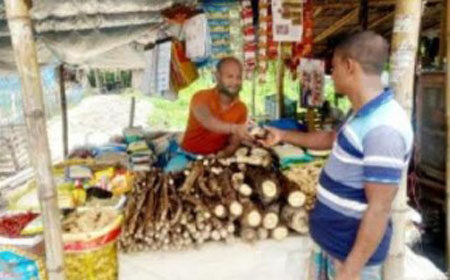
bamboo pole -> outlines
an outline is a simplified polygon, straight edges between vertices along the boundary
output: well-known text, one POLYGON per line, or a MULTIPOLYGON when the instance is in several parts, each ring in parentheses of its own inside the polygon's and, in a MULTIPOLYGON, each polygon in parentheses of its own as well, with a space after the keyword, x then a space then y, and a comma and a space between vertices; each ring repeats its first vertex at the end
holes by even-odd
MULTIPOLYGON (((447 23, 446 34, 446 59, 447 63, 446 74, 446 100, 447 134, 447 146, 446 175, 446 252, 447 272, 450 272, 450 147, 450 85, 450 70, 448 65, 450 61, 450 29, 447 23)), ((446 0, 446 7, 447 15, 446 20, 448 24, 450 21, 450 0, 446 0)))
POLYGON ((26 124, 32 164, 35 170, 36 179, 38 187, 38 193, 41 211, 43 218, 45 245, 47 271, 50 280, 64 279, 63 252, 61 231, 60 212, 57 203, 57 199, 55 187, 52 175, 50 150, 49 149, 42 89, 35 45, 33 38, 32 25, 27 5, 25 0, 5 0, 6 14, 12 41, 13 51, 16 63, 21 79, 23 102, 23 110, 26 124))
POLYGON ((64 67, 62 63, 59 68, 60 95, 61 105, 62 123, 63 151, 64 159, 67 159, 69 151, 68 150, 68 128, 67 109, 67 105, 65 88, 64 73, 64 67))
POLYGON ((101 89, 103 87, 103 83, 100 75, 100 71, 99 69, 95 69, 94 71, 95 74, 96 88, 101 89))
POLYGON ((278 48, 278 52, 277 71, 276 78, 277 98, 276 97, 277 105, 277 118, 280 118, 284 116, 284 67, 284 62, 282 56, 282 50, 281 43, 280 41, 278 48))
POLYGON ((129 126, 130 128, 134 126, 135 109, 135 97, 133 96, 131 100, 130 114, 129 121, 129 126))
POLYGON ((256 115, 256 72, 257 71, 253 70, 252 77, 252 99, 251 104, 252 116, 255 117, 256 115))
MULTIPOLYGON (((438 4, 439 5, 431 6, 427 6, 423 7, 422 14, 421 18, 431 18, 437 16, 442 16, 441 12, 442 8, 442 5, 438 4)), ((385 33, 381 34, 385 37, 391 36, 393 29, 389 29, 385 33)), ((428 26, 424 25, 420 28, 423 30, 426 30, 433 27, 435 24, 431 25, 433 26, 428 25, 428 26)))
MULTIPOLYGON (((412 115, 414 79, 416 59, 418 44, 422 6, 422 0, 398 0, 396 5, 393 35, 392 40, 392 50, 390 62, 391 70, 391 85, 396 95, 396 99, 407 112, 408 116, 412 115)), ((407 182, 405 174, 404 175, 392 207, 393 233, 390 251, 386 260, 384 268, 384 280, 399 280, 404 279, 405 263, 405 232, 407 215, 407 182)))

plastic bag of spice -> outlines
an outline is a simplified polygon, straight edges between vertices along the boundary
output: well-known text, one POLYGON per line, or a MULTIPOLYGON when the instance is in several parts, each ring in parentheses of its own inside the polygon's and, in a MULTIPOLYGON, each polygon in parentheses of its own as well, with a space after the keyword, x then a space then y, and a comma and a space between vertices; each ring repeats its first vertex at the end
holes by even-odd
POLYGON ((118 266, 116 241, 120 234, 122 218, 116 211, 108 209, 87 209, 70 215, 63 222, 63 228, 64 232, 63 237, 64 247, 65 275, 68 280, 76 279, 93 280, 97 279, 114 280, 118 278, 118 266))

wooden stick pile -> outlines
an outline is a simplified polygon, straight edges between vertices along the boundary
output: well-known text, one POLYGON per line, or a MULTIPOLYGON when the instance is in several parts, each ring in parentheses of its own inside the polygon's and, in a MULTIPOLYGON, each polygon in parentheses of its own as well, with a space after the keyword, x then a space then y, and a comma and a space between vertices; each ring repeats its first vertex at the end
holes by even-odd
POLYGON ((280 240, 288 236, 290 230, 303 234, 308 232, 307 212, 304 204, 312 199, 301 188, 281 173, 275 164, 277 160, 267 150, 256 147, 241 147, 233 157, 222 159, 204 159, 193 162, 182 174, 165 174, 158 170, 137 174, 136 183, 133 191, 129 196, 125 211, 125 220, 119 246, 126 252, 149 250, 183 249, 198 245, 210 240, 231 242, 238 236, 247 241, 252 241, 269 238, 280 240))

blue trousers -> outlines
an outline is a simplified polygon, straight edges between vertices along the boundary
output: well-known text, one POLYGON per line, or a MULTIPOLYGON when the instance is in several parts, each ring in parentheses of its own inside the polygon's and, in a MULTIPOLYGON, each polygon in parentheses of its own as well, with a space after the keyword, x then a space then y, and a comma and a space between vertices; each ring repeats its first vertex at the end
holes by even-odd
POLYGON ((169 159, 167 163, 164 168, 164 172, 167 173, 171 172, 174 173, 179 172, 185 169, 189 162, 197 159, 198 155, 193 154, 185 151, 175 142, 170 143, 169 151, 170 155, 169 154, 169 159))

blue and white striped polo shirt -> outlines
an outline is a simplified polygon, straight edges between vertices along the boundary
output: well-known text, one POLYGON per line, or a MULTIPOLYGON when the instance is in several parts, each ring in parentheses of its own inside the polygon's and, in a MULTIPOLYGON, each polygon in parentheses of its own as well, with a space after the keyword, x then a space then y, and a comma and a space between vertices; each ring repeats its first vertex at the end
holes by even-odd
MULTIPOLYGON (((391 90, 387 89, 361 108, 356 114, 352 114, 339 131, 329 159, 320 176, 316 204, 310 215, 310 227, 311 235, 315 242, 333 257, 344 261, 353 247, 362 217, 367 207, 367 199, 365 194, 364 185, 367 182, 385 183, 396 187, 400 182, 403 170, 407 167, 411 152, 413 137, 412 127, 406 113, 394 99, 391 90)), ((378 264, 384 261, 388 251, 392 232, 392 226, 390 221, 386 232, 376 251, 368 261, 368 265, 378 264)))

